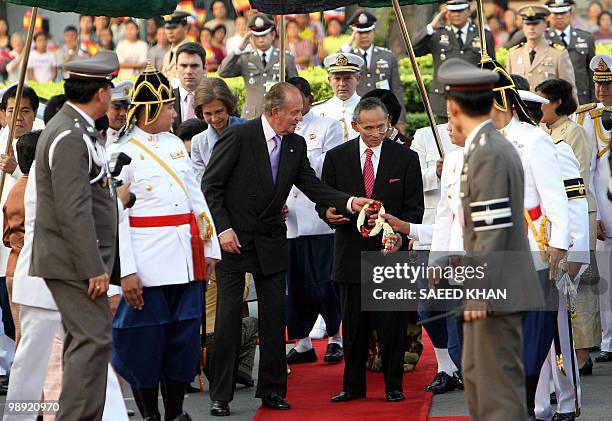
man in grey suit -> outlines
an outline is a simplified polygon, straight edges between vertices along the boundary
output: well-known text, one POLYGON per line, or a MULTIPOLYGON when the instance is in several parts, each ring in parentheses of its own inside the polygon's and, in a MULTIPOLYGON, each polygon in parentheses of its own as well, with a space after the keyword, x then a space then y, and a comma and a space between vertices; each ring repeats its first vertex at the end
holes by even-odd
MULTIPOLYGON (((228 56, 223 60, 218 69, 218 75, 223 78, 243 76, 246 92, 245 102, 241 117, 245 119, 253 119, 261 116, 264 108, 264 96, 272 86, 280 81, 280 52, 278 48, 273 47, 276 29, 274 20, 264 13, 255 13, 248 22, 249 31, 244 37, 241 44, 234 51, 228 52, 228 56), (249 48, 251 41, 254 48, 249 48)), ((298 76, 294 58, 290 53, 286 53, 286 79, 298 76)))
POLYGON ((493 87, 500 75, 488 70, 481 70, 464 60, 453 58, 441 65, 438 76, 441 84, 445 86, 448 112, 453 122, 453 128, 465 138, 461 188, 462 208, 464 217, 463 226, 466 272, 471 265, 476 271, 481 267, 485 276, 468 278, 464 281, 464 292, 476 289, 491 292, 504 288, 508 295, 506 300, 482 299, 466 299, 463 315, 464 324, 463 376, 467 403, 472 420, 523 420, 527 418, 523 361, 522 310, 541 305, 541 294, 524 227, 523 212, 524 179, 522 163, 514 147, 496 129, 489 116, 493 101, 493 87))
POLYGON ((403 134, 406 123, 406 114, 404 106, 404 96, 399 74, 399 69, 397 59, 389 49, 373 45, 377 18, 372 14, 366 11, 358 11, 348 22, 353 31, 351 41, 341 47, 341 52, 346 53, 352 53, 363 57, 365 63, 360 70, 361 78, 357 90, 358 95, 362 97, 368 92, 374 89, 382 89, 391 90, 395 95, 401 106, 401 112, 397 126, 403 134))
MULTIPOLYGON (((445 11, 439 14, 414 39, 414 49, 416 56, 423 56, 431 53, 434 61, 434 78, 431 84, 429 95, 431 106, 438 123, 447 123, 444 88, 437 77, 437 72, 440 66, 447 60, 454 57, 462 59, 476 65, 481 61, 480 34, 478 27, 470 22, 470 5, 469 0, 450 0, 445 3, 445 11), (442 21, 446 19, 448 24, 444 26, 442 21)), ((491 32, 485 29, 488 56, 495 58, 494 42, 491 32)))
POLYGON ((36 164, 37 207, 30 274, 44 278, 60 311, 65 332, 63 386, 59 401, 58 421, 89 420, 101 420, 104 407, 108 365, 111 349, 111 311, 106 294, 116 257, 117 203, 111 191, 103 137, 95 127, 95 120, 105 115, 111 102, 112 73, 120 66, 115 52, 102 52, 92 58, 72 61, 65 66, 65 91, 68 101, 48 124, 38 142, 35 158, 36 164))

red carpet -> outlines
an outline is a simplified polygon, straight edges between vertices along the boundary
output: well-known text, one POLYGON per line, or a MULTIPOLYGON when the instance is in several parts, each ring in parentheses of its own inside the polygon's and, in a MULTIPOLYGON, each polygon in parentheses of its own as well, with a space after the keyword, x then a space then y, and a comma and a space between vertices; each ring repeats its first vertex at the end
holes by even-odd
POLYGON ((344 403, 333 404, 329 401, 331 396, 341 391, 342 387, 343 364, 328 365, 321 361, 328 341, 324 340, 314 342, 320 360, 316 363, 293 365, 288 380, 288 390, 287 399, 293 405, 290 412, 259 409, 254 417, 254 421, 391 421, 399 420, 427 421, 432 399, 432 395, 424 390, 436 373, 436 363, 431 344, 424 333, 424 351, 415 371, 404 374, 404 392, 406 400, 399 403, 386 403, 385 397, 383 374, 368 371, 367 378, 368 395, 367 399, 344 403))
POLYGON ((450 417, 432 417, 428 418, 428 421, 469 421, 469 417, 465 416, 452 416, 450 417))

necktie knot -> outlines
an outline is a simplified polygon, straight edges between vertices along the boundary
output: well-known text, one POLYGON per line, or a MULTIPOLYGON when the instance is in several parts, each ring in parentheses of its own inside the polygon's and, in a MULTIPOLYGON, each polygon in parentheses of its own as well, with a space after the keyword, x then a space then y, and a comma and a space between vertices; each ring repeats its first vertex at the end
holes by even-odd
POLYGON ((371 158, 373 154, 373 150, 369 148, 367 148, 366 151, 366 159, 371 159, 371 158))

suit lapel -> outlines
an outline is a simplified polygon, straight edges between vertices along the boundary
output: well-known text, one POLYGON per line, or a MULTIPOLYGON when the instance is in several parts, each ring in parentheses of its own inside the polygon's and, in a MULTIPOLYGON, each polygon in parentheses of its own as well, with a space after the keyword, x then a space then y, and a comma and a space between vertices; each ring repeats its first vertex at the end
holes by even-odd
POLYGON ((380 197, 380 193, 384 187, 385 184, 388 180, 388 172, 393 166, 393 158, 391 154, 387 154, 386 151, 388 147, 388 142, 389 140, 385 138, 383 141, 380 154, 372 196, 375 197, 380 197))
POLYGON ((253 141, 249 142, 251 148, 253 160, 255 166, 264 190, 268 191, 274 188, 273 183, 270 160, 265 137, 261 121, 261 117, 253 121, 256 121, 254 130, 256 131, 255 136, 253 136, 253 141))
POLYGON ((365 188, 363 180, 363 173, 361 165, 360 156, 360 139, 359 137, 351 141, 354 142, 352 151, 353 155, 352 159, 348 162, 349 169, 349 173, 356 184, 357 188, 357 195, 361 197, 365 197, 365 188))

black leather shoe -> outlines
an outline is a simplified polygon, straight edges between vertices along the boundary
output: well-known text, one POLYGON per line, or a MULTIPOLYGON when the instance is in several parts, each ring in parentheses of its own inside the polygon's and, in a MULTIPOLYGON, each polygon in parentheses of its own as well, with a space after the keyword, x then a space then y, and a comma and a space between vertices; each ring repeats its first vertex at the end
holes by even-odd
POLYGON ((282 397, 278 395, 273 395, 269 397, 262 398, 262 406, 266 408, 277 410, 289 410, 291 407, 290 403, 282 397))
POLYGON ((286 359, 288 364, 311 363, 317 361, 317 356, 314 348, 304 352, 299 352, 294 348, 288 352, 286 359))
POLYGON ((611 362, 612 360, 612 352, 605 351, 601 351, 595 358, 595 361, 599 363, 607 362, 611 362))
POLYGON ((460 390, 464 390, 464 386, 461 372, 458 369, 453 375, 453 379, 455 384, 455 388, 460 390))
POLYGON ((435 377, 433 382, 426 387, 426 391, 434 392, 432 393, 436 394, 440 394, 445 393, 451 391, 455 389, 455 383, 453 378, 445 372, 438 372, 435 377))
POLYGON ((389 402, 399 402, 404 400, 405 398, 403 392, 399 391, 395 390, 397 391, 392 391, 387 393, 386 396, 386 401, 389 402))
POLYGON ((193 420, 188 413, 184 412, 184 413, 173 419, 175 420, 172 421, 193 421, 193 420))
POLYGON ((552 421, 574 421, 576 417, 575 418, 575 413, 555 413, 552 419, 552 421))
POLYGON ((331 402, 334 403, 346 402, 357 399, 361 399, 365 398, 365 394, 354 395, 350 393, 345 391, 341 391, 341 392, 331 398, 331 402))
POLYGON ((210 410, 210 414, 213 416, 229 416, 230 414, 229 404, 227 402, 219 401, 212 401, 211 403, 210 410))
POLYGON ((344 355, 343 348, 339 344, 335 343, 329 343, 327 347, 326 353, 324 357, 324 362, 329 363, 339 363, 343 361, 344 355))
POLYGON ((585 364, 584 363, 583 367, 579 368, 579 375, 582 376, 592 375, 593 362, 589 356, 589 358, 585 364))

